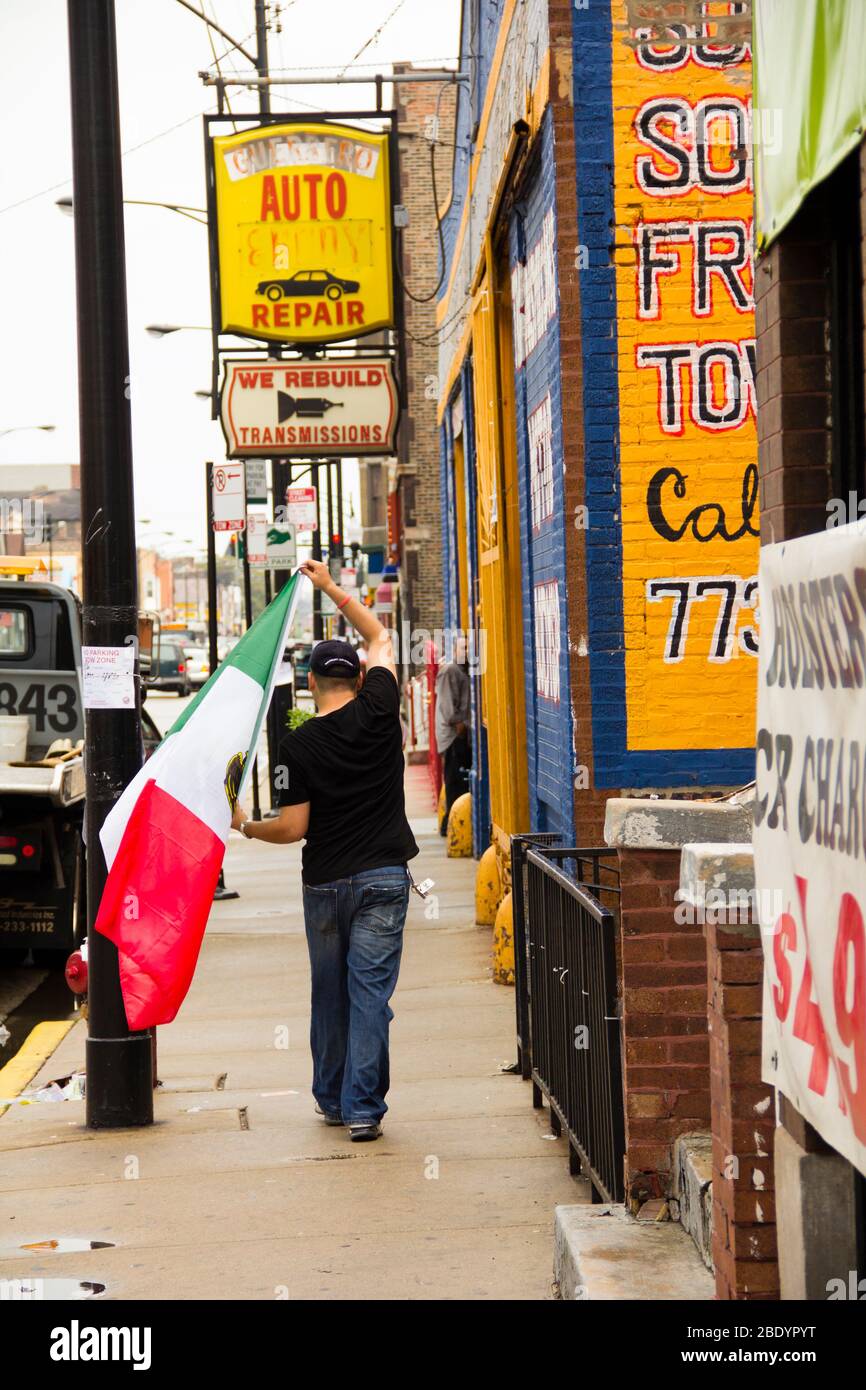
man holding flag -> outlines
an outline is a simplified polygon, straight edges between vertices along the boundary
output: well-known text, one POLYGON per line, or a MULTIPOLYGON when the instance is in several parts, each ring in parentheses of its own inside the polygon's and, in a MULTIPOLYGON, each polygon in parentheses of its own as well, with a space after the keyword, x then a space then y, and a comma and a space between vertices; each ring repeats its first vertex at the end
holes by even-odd
POLYGON ((109 872, 94 927, 117 945, 122 994, 129 1027, 137 1032, 173 1021, 191 984, 231 825, 249 837, 283 845, 303 839, 304 910, 312 970, 312 1044, 316 1105, 327 1124, 348 1124, 353 1141, 378 1139, 389 1082, 388 1024, 393 1016, 389 1002, 397 981, 409 891, 407 860, 419 852, 405 815, 399 695, 390 636, 373 614, 332 582, 326 565, 310 560, 301 567, 216 670, 118 800, 102 826, 100 838, 109 872), (326 593, 369 645, 364 681, 356 652, 347 642, 320 642, 312 654, 310 684, 319 716, 286 738, 284 756, 289 778, 277 819, 251 823, 238 802, 249 774, 304 574, 326 593))
POLYGON ((285 737, 281 756, 288 775, 278 818, 270 822, 252 822, 237 805, 231 823, 249 838, 284 844, 305 839, 302 861, 305 923, 312 973, 311 1045, 314 1065, 313 1094, 326 1124, 347 1125, 353 1142, 378 1139, 389 1085, 389 1002, 397 981, 410 885, 407 861, 419 852, 405 814, 399 689, 389 633, 370 610, 335 585, 325 564, 310 560, 300 569, 325 593, 368 644, 366 671, 362 677, 357 651, 344 641, 321 641, 312 652, 309 680, 318 715, 285 737))

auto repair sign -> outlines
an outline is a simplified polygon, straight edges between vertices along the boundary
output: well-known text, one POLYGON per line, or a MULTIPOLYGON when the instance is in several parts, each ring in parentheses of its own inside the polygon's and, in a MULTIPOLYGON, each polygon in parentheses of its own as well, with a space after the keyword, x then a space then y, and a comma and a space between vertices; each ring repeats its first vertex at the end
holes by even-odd
POLYGON ((388 135, 335 124, 292 124, 259 127, 213 140, 220 320, 221 330, 273 341, 322 342, 358 337, 394 323, 388 135))
POLYGON ((220 414, 229 457, 324 454, 352 456, 393 452, 398 413, 397 396, 391 362, 388 358, 277 361, 225 360, 220 414))
POLYGON ((762 1077, 779 1088, 829 1143, 866 1174, 866 735, 866 532, 862 522, 762 548, 759 581, 762 618, 759 682, 754 851, 765 966, 762 1077))

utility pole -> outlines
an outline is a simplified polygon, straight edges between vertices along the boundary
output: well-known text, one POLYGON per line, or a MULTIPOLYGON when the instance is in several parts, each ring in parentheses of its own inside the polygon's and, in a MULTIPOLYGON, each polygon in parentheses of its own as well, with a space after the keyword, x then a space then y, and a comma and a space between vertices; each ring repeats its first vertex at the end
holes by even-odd
MULTIPOLYGON (((219 662, 218 653, 218 596, 215 536, 213 525, 213 484, 212 480, 213 466, 209 460, 206 464, 207 563, 207 597, 209 673, 213 675, 219 662)), ((239 898, 239 893, 226 887, 223 867, 221 867, 214 895, 214 901, 239 898)))
POLYGON ((207 526, 207 599, 209 670, 211 674, 216 671, 218 663, 218 618, 217 573, 215 539, 213 520, 212 464, 209 460, 206 464, 206 504, 207 526))
MULTIPOLYGON (((316 527, 312 534, 311 557, 318 561, 322 561, 321 526, 321 515, 319 473, 319 462, 310 462, 310 476, 316 495, 316 527)), ((321 606, 321 589, 315 588, 313 594, 313 642, 323 639, 324 633, 323 616, 321 606)))
MULTIPOLYGON (((245 615, 245 627, 248 632, 253 623, 251 573, 249 561, 247 532, 242 537, 244 549, 242 566, 245 615)), ((252 779, 253 820, 261 820, 257 756, 253 762, 252 779)))
MULTIPOLYGON (((269 76, 267 33, 266 0, 255 0, 256 48, 257 61, 256 65, 259 75, 264 77, 269 76)), ((244 566, 244 588, 247 630, 252 623, 251 579, 248 552, 248 547, 245 543, 244 566)), ((261 820, 261 814, 258 777, 258 762, 255 758, 252 775, 253 820, 261 820)), ((270 114, 271 109, 269 88, 263 86, 259 93, 260 112, 270 114)))
MULTIPOLYGON (((257 59, 256 67, 260 77, 269 77, 269 70, 267 27, 267 0, 255 0, 256 38, 257 59)), ((285 503, 287 465, 282 459, 272 458, 271 463, 271 472, 273 503, 275 509, 285 503)), ((270 87, 263 85, 258 90, 261 115, 271 115, 270 87)), ((290 572, 278 570, 273 573, 273 592, 280 592, 290 578, 290 572)), ((281 346, 278 342, 268 344, 270 356, 277 357, 281 356, 281 346)), ((266 584, 270 589, 271 577, 269 572, 266 576, 266 584)), ((275 751, 269 746, 269 754, 273 757, 275 751)))
POLYGON ((327 542, 328 566, 333 579, 339 584, 339 572, 335 575, 334 571, 335 541, 333 506, 334 501, 333 494, 333 461, 329 459, 326 463, 327 509, 328 538, 327 542))
MULTIPOLYGON (((123 205, 114 0, 68 0, 79 378, 84 645, 123 648, 137 635, 137 594, 123 205)), ((139 699, 131 710, 86 710, 85 739, 89 1002, 86 1106, 88 1127, 139 1127, 153 1122, 152 1040, 150 1032, 129 1032, 120 989, 118 952, 108 938, 92 930, 107 874, 98 834, 106 817, 142 763, 139 699)))
MULTIPOLYGON (((256 41, 257 49, 257 58, 256 67, 260 77, 269 77, 267 38, 266 0, 255 0, 256 41)), ((268 85, 263 85, 259 88, 260 110, 263 114, 271 114, 270 91, 268 85)))
MULTIPOLYGON (((336 461, 336 527, 340 538, 339 547, 341 570, 344 562, 345 554, 345 539, 343 509, 343 485, 342 473, 343 459, 339 457, 336 461)), ((346 622, 341 612, 338 619, 338 635, 342 637, 346 635, 346 622)), ((339 577, 336 582, 340 583, 339 577)))

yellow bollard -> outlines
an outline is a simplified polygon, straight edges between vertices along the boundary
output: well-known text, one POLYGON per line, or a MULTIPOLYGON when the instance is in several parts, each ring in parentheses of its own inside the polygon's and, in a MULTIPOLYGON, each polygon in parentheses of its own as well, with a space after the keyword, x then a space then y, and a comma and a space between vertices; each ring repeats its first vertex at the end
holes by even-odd
POLYGON ((465 793, 454 801, 448 818, 447 857, 471 857, 472 853, 471 798, 471 793, 465 793))
POLYGON ((491 844, 480 859, 477 872, 475 890, 476 924, 486 926, 494 926, 497 910, 503 896, 503 889, 499 869, 496 848, 491 844))
POLYGON ((513 918, 512 907, 512 895, 510 891, 503 898, 496 915, 493 938, 493 978, 495 983, 513 986, 515 981, 514 968, 513 918))
POLYGON ((446 795, 444 782, 440 789, 438 804, 438 827, 441 834, 445 825, 446 795))

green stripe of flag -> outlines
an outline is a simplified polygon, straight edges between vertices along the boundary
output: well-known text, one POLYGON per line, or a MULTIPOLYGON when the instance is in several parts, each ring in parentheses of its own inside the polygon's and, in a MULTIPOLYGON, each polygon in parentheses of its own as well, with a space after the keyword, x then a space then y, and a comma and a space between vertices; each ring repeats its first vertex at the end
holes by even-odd
POLYGON ((263 694, 268 691, 282 656, 286 629, 301 578, 300 572, 296 572, 237 643, 170 728, 166 738, 180 732, 192 714, 212 690, 224 671, 231 666, 237 667, 261 686, 263 694))

